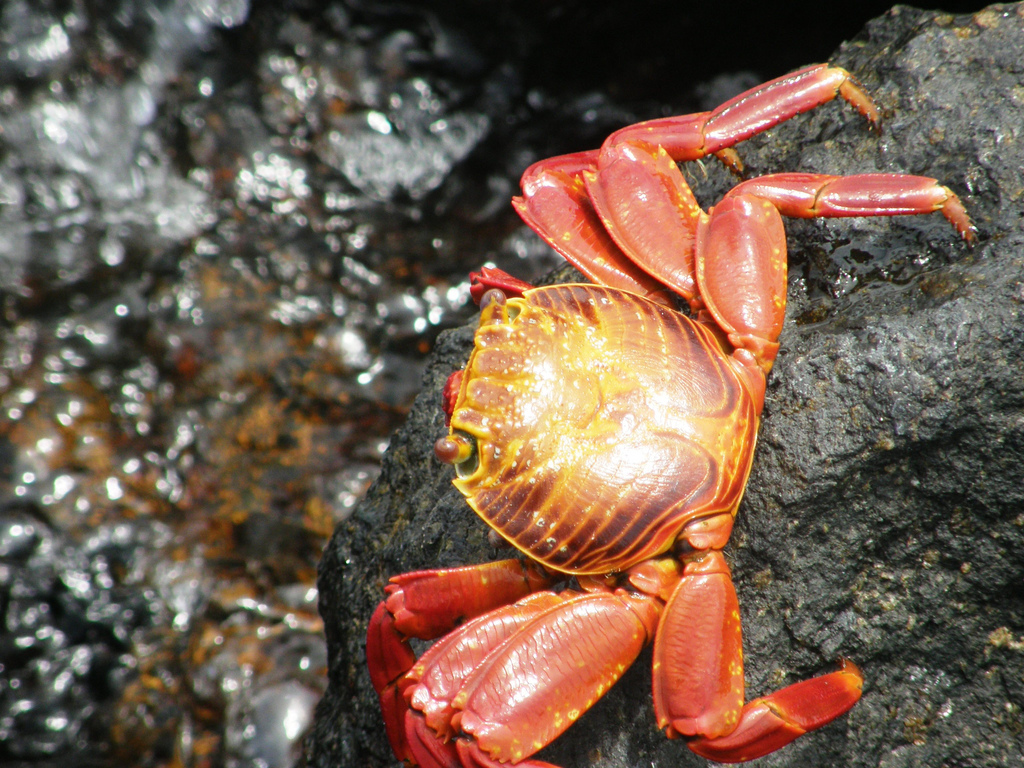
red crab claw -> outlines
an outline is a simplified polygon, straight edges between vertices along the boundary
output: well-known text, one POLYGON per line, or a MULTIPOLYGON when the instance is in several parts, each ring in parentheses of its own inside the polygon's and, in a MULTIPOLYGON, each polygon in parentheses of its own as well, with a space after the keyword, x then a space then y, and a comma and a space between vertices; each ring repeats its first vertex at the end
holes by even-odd
POLYGON ((520 296, 526 291, 534 287, 530 284, 513 276, 501 269, 490 267, 482 267, 479 272, 470 272, 470 293, 475 303, 479 306, 486 292, 491 289, 497 289, 507 296, 520 296))
POLYGON ((408 708, 404 696, 403 676, 415 662, 415 656, 409 643, 395 628, 394 618, 386 606, 386 602, 381 602, 369 622, 366 646, 367 663, 372 684, 377 693, 388 739, 395 754, 400 760, 409 761, 413 759, 403 732, 405 717, 408 708))
POLYGON ((424 768, 462 765, 453 737, 452 719, 456 712, 452 704, 466 680, 484 660, 489 653, 547 609, 565 602, 565 598, 550 592, 539 592, 522 599, 513 605, 503 606, 462 625, 438 641, 412 666, 407 675, 406 696, 410 708, 405 716, 405 736, 407 748, 415 763, 424 768))
MULTIPOLYGON (((458 740, 458 753, 466 768, 508 768, 508 763, 500 762, 489 757, 485 754, 470 740, 458 740)), ((516 768, 559 768, 559 767, 546 762, 529 759, 516 764, 516 768)))

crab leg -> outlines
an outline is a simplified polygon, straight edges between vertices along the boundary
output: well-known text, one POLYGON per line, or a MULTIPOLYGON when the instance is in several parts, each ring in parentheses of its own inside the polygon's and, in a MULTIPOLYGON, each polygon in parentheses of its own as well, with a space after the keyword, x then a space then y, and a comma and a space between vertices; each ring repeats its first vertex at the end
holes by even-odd
POLYGON ((522 597, 551 585, 554 580, 536 566, 513 559, 448 569, 439 569, 410 572, 392 577, 386 588, 387 597, 383 603, 394 618, 395 628, 405 636, 423 639, 434 639, 449 631, 462 621, 482 614, 498 606, 509 604, 522 597))
POLYGON ((657 284, 667 286, 692 302, 697 296, 694 265, 694 247, 698 226, 706 217, 694 198, 677 165, 664 149, 651 150, 629 143, 606 145, 601 152, 597 169, 585 175, 587 192, 604 228, 629 260, 653 278, 657 284))
MULTIPOLYGON (((717 154, 758 133, 769 129, 795 116, 840 97, 847 101, 874 126, 878 124, 878 111, 869 97, 846 70, 826 64, 817 64, 777 78, 735 97, 709 112, 656 119, 628 126, 610 135, 605 142, 604 147, 629 142, 643 143, 652 148, 660 146, 676 161, 695 160, 711 154, 717 154)), ((736 156, 728 153, 723 159, 728 166, 738 162, 736 156)))
POLYGON ((597 172, 586 176, 589 194, 604 226, 626 255, 656 279, 689 301, 695 313, 706 307, 736 350, 753 392, 763 391, 763 374, 769 370, 778 350, 777 340, 783 323, 786 300, 786 242, 782 221, 773 199, 763 199, 752 194, 728 196, 707 215, 700 209, 676 165, 662 148, 652 154, 632 144, 604 148, 597 172))
POLYGON ((493 650, 466 679, 451 705, 456 710, 451 727, 471 737, 458 745, 465 764, 487 766, 508 762, 519 763, 555 739, 610 688, 630 665, 653 634, 662 603, 655 598, 619 591, 576 594, 563 604, 548 609, 493 650))
POLYGON ((547 609, 563 604, 567 598, 552 592, 546 591, 533 594, 511 605, 498 608, 461 626, 435 643, 417 661, 408 672, 408 680, 414 687, 410 690, 409 701, 414 709, 422 713, 428 726, 444 740, 452 736, 451 719, 454 714, 451 703, 465 680, 475 669, 487 653, 547 609))
POLYGON ((493 650, 548 608, 564 603, 566 598, 551 592, 539 592, 511 605, 498 608, 461 626, 431 646, 409 671, 404 685, 406 698, 410 708, 405 716, 405 737, 408 753, 414 763, 426 768, 436 766, 459 765, 451 722, 455 713, 452 702, 467 678, 486 657, 493 650))
POLYGON ((716 738, 697 738, 688 742, 688 747, 701 756, 721 762, 742 762, 766 755, 784 746, 803 734, 821 727, 849 710, 860 698, 863 679, 859 669, 851 661, 843 660, 838 671, 796 683, 768 696, 753 700, 744 706, 736 729, 727 736, 716 738))
POLYGON ((407 638, 434 639, 448 632, 461 622, 550 586, 553 580, 534 567, 514 559, 472 566, 412 572, 393 577, 387 587, 387 598, 380 604, 369 622, 366 645, 367 662, 372 683, 378 694, 389 740, 398 759, 411 759, 404 733, 404 721, 408 707, 403 693, 410 683, 404 678, 415 662, 415 657, 407 638))
MULTIPOLYGON (((508 764, 493 760, 481 751, 471 739, 463 738, 447 742, 440 741, 424 723, 422 718, 412 716, 407 721, 407 736, 416 760, 411 764, 426 768, 509 768, 508 764)), ((516 768, 559 768, 546 762, 528 759, 516 764, 516 768)))
POLYGON ((931 178, 900 174, 864 174, 845 176, 803 173, 782 173, 763 176, 739 183, 724 198, 747 194, 768 200, 785 216, 805 218, 822 217, 883 216, 941 212, 966 241, 974 240, 976 230, 957 195, 951 190, 931 178))
MULTIPOLYGON (((776 355, 786 302, 786 237, 779 214, 801 218, 943 213, 965 240, 973 240, 976 232, 957 195, 931 178, 897 174, 866 174, 843 176, 784 172, 739 183, 707 215, 700 209, 673 160, 662 147, 652 153, 632 143, 605 145, 595 171, 584 174, 589 198, 604 227, 623 254, 657 280, 687 299, 695 312, 707 308, 738 353, 737 358, 747 366, 754 362, 767 373, 776 355)), ((758 387, 759 376, 748 377, 758 387)))
POLYGON ((557 157, 534 164, 524 174, 521 181, 523 196, 513 198, 513 206, 527 225, 555 250, 593 282, 634 292, 667 304, 663 286, 637 266, 618 246, 602 224, 588 196, 583 176, 596 170, 599 152, 595 150, 557 157))
POLYGON ((655 597, 597 588, 598 592, 537 592, 511 605, 503 606, 462 625, 434 644, 409 670, 400 684, 408 707, 403 713, 396 755, 422 768, 483 768, 512 763, 529 768, 555 768, 528 758, 559 735, 602 695, 629 666, 653 634, 662 603, 655 597))
MULTIPOLYGON (((629 247, 624 248, 616 231, 609 233, 601 223, 607 209, 599 216, 592 201, 594 185, 583 181, 588 175, 605 169, 632 146, 651 156, 660 146, 673 161, 695 160, 713 153, 736 171, 743 167, 731 146, 808 110, 841 96, 875 125, 879 116, 872 102, 845 70, 821 63, 773 80, 730 100, 713 111, 647 121, 618 130, 606 140, 601 150, 566 155, 538 162, 526 170, 521 183, 523 194, 512 202, 526 223, 593 282, 635 292, 666 304, 662 286, 648 274, 646 262, 639 268, 629 247)), ((690 215, 695 205, 687 189, 689 200, 681 201, 683 215, 690 215)), ((633 209, 636 216, 648 215, 647 205, 633 209)), ((610 184, 607 188, 626 191, 626 185, 610 184)), ((675 253, 686 253, 677 240, 675 253)), ((689 226, 687 240, 693 240, 693 227, 689 226)), ((669 161, 658 159, 659 166, 669 161)))
POLYGON ((713 738, 729 733, 735 728, 744 700, 741 633, 738 604, 728 567, 720 551, 710 551, 686 565, 683 575, 663 611, 655 640, 653 660, 653 697, 657 723, 671 739, 680 736, 703 736, 713 738))
POLYGON ((396 630, 394 618, 387 609, 386 602, 381 602, 369 621, 366 645, 367 663, 372 684, 377 693, 389 742, 396 757, 404 761, 412 759, 404 735, 404 721, 408 707, 404 698, 403 677, 415 662, 415 655, 407 640, 396 630))
POLYGON ((724 198, 701 222, 695 254, 696 280, 702 301, 735 350, 731 358, 746 376, 747 384, 759 404, 763 401, 765 374, 770 370, 778 351, 777 341, 783 325, 787 296, 787 251, 784 227, 780 214, 772 202, 752 195, 737 195, 724 198))
POLYGON ((741 631, 737 601, 729 570, 720 552, 708 551, 689 561, 661 616, 654 647, 654 704, 658 723, 670 737, 687 736, 689 748, 700 755, 723 762, 739 762, 765 755, 848 711, 859 698, 862 680, 857 668, 848 662, 837 672, 804 681, 744 705, 744 688, 741 631))

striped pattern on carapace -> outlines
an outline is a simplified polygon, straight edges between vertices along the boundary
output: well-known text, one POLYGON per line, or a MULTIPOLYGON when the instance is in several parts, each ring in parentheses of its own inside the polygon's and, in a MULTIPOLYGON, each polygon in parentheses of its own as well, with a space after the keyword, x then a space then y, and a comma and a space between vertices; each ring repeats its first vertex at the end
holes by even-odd
POLYGON ((724 512, 735 514, 750 470, 760 408, 708 329, 681 314, 622 290, 583 284, 538 288, 484 311, 451 420, 452 432, 474 437, 476 454, 459 466, 455 483, 473 509, 516 548, 555 570, 579 574, 604 574, 622 570, 671 548, 681 529, 689 522, 724 512))

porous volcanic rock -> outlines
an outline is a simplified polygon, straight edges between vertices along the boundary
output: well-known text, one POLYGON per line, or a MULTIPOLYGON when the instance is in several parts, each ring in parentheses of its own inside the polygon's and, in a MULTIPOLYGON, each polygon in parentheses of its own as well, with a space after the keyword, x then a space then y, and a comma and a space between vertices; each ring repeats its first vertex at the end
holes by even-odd
MULTIPOLYGON (((877 101, 886 119, 881 136, 871 133, 845 105, 828 105, 738 147, 751 173, 792 170, 838 173, 896 171, 939 177, 962 196, 980 231, 974 249, 964 247, 940 217, 790 223, 790 304, 781 353, 771 376, 755 463, 728 554, 740 598, 749 696, 830 670, 840 656, 856 660, 866 677, 863 700, 844 718, 759 762, 772 766, 1018 766, 1024 742, 1024 124, 1024 6, 1007 4, 960 18, 898 6, 836 52, 833 61, 853 71, 877 101)), ((437 462, 430 448, 443 431, 438 392, 449 372, 463 364, 471 346, 471 326, 442 338, 408 423, 394 436, 381 477, 353 516, 336 530, 320 568, 321 608, 330 642, 330 686, 305 752, 310 766, 394 766, 365 667, 363 633, 388 575, 419 568, 494 560, 485 529, 451 485, 451 469, 437 462)), ((650 705, 648 652, 605 698, 540 757, 566 767, 703 766, 706 762, 658 734, 650 705)), ((720 193, 728 182, 707 162, 711 180, 703 194, 720 193)))

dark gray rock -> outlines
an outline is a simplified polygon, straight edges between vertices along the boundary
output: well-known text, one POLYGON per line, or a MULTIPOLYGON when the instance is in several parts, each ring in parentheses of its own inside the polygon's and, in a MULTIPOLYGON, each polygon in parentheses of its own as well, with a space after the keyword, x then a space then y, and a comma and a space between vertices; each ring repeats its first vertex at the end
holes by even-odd
MULTIPOLYGON (((748 691, 756 695, 828 670, 840 656, 861 664, 866 680, 863 699, 845 718, 763 760, 760 765, 927 766, 1019 766, 1024 742, 1024 166, 1024 5, 994 6, 972 17, 952 17, 898 6, 837 52, 833 60, 854 72, 878 101, 886 120, 881 137, 870 133, 847 108, 831 104, 739 147, 752 173, 798 170, 838 173, 883 170, 936 176, 960 193, 981 231, 978 245, 968 251, 940 217, 791 223, 790 311, 779 360, 771 377, 755 465, 728 553, 742 605, 748 691)), ((309 766, 394 766, 365 668, 363 642, 366 624, 389 575, 413 569, 478 562, 496 558, 481 524, 450 484, 451 471, 436 461, 430 447, 443 430, 438 391, 449 372, 462 365, 471 345, 471 327, 443 336, 407 424, 394 436, 382 474, 352 518, 337 529, 320 566, 321 605, 330 644, 331 680, 305 753, 309 766)), ((565 766, 699 766, 706 762, 657 733, 650 705, 649 656, 645 654, 609 695, 540 757, 565 766)), ((719 194, 729 180, 709 163, 709 178, 697 184, 698 196, 719 194)))

